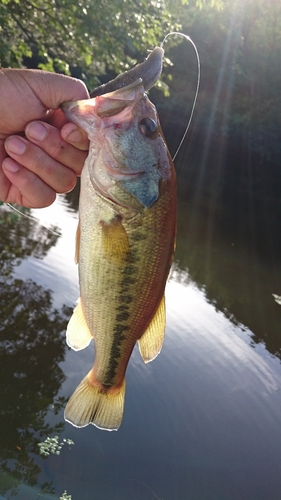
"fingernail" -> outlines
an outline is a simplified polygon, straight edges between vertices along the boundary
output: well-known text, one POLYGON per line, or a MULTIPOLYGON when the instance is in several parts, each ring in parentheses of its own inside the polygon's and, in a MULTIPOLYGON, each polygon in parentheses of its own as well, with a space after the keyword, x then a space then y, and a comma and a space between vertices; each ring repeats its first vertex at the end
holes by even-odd
POLYGON ((15 173, 19 170, 19 166, 14 160, 10 158, 5 158, 2 164, 2 165, 4 168, 6 170, 12 173, 15 173))
POLYGON ((45 126, 42 122, 32 122, 26 127, 25 131, 27 136, 35 140, 40 141, 44 140, 47 135, 47 130, 45 126))
POLYGON ((18 137, 11 137, 5 141, 5 147, 6 151, 10 154, 10 153, 18 155, 20 155, 24 153, 26 149, 26 143, 18 137))
POLYGON ((83 138, 81 131, 77 128, 76 127, 71 129, 69 133, 66 134, 66 139, 72 142, 77 143, 75 142, 79 143, 83 138))

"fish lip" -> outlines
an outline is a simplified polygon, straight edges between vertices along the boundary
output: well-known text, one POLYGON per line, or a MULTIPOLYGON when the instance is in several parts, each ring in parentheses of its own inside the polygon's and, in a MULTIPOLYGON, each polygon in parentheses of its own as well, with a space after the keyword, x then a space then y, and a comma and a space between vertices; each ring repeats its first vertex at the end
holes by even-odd
POLYGON ((162 72, 164 49, 161 47, 155 47, 150 53, 145 60, 127 71, 119 75, 114 79, 92 90, 90 93, 91 98, 111 92, 129 85, 141 78, 143 82, 144 89, 147 91, 157 82, 162 72))

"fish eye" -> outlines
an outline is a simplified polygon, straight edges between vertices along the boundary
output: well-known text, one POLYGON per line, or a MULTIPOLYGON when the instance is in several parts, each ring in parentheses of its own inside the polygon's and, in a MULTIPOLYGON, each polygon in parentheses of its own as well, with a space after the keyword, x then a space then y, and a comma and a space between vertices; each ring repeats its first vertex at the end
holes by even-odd
POLYGON ((150 118, 146 117, 148 118, 143 118, 139 123, 139 127, 142 134, 149 138, 154 139, 156 138, 157 134, 157 123, 151 118, 150 118))

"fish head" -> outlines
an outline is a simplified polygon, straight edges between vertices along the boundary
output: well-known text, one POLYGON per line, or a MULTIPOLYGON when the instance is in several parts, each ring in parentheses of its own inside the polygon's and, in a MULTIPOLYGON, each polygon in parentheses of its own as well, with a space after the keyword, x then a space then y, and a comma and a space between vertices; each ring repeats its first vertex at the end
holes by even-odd
POLYGON ((106 94, 104 95, 93 98, 77 101, 65 102, 61 104, 61 109, 69 120, 74 122, 87 132, 89 138, 92 142, 97 140, 97 132, 103 127, 103 123, 108 127, 111 123, 110 117, 120 113, 124 122, 126 115, 130 113, 131 108, 134 103, 141 99, 144 93, 143 83, 141 79, 138 79, 132 84, 128 86, 106 94))
MULTIPOLYGON (((168 175, 170 165, 169 156, 162 133, 157 112, 155 107, 144 92, 141 99, 137 101, 131 110, 130 116, 123 120, 121 116, 116 115, 111 126, 104 130, 104 145, 100 158, 103 169, 116 182, 110 187, 108 195, 117 203, 127 198, 128 194, 140 203, 141 207, 148 208, 158 201, 161 183, 168 175)), ((98 167, 98 161, 92 172, 95 182, 99 182, 98 167)))
POLYGON ((90 140, 89 154, 84 167, 89 169, 89 175, 93 188, 102 196, 116 204, 130 208, 139 209, 148 208, 158 200, 161 184, 169 175, 171 160, 162 134, 156 109, 147 96, 141 78, 130 85, 107 94, 83 101, 64 104, 63 109, 70 120, 74 121, 87 132, 90 140))

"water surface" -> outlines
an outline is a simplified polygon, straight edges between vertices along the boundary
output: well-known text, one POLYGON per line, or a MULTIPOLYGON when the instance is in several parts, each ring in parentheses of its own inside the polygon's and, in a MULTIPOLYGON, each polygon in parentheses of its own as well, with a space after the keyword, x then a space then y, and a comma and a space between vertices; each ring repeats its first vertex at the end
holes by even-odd
POLYGON ((1 369, 0 388, 0 498, 37 499, 59 499, 65 490, 75 500, 152 500, 156 498, 163 500, 237 500, 279 499, 281 484, 281 402, 280 329, 281 307, 275 298, 281 295, 281 271, 272 252, 265 253, 249 243, 239 232, 225 230, 224 223, 228 217, 218 218, 213 210, 212 198, 188 198, 181 184, 179 204, 179 219, 176 256, 166 290, 167 326, 164 347, 157 359, 145 366, 136 347, 127 371, 127 388, 124 419, 118 432, 101 431, 92 426, 78 430, 62 420, 66 400, 93 364, 94 345, 78 353, 67 349, 65 342, 65 328, 79 294, 74 256, 75 232, 77 221, 76 193, 58 197, 56 204, 48 209, 32 211, 38 221, 23 218, 15 219, 7 207, 1 207, 0 344, 1 369), (73 440, 74 445, 65 444, 58 455, 52 453, 47 457, 40 456, 38 443, 57 434, 60 442, 65 438, 73 440), (55 226, 60 235, 50 233, 42 224, 55 226))

